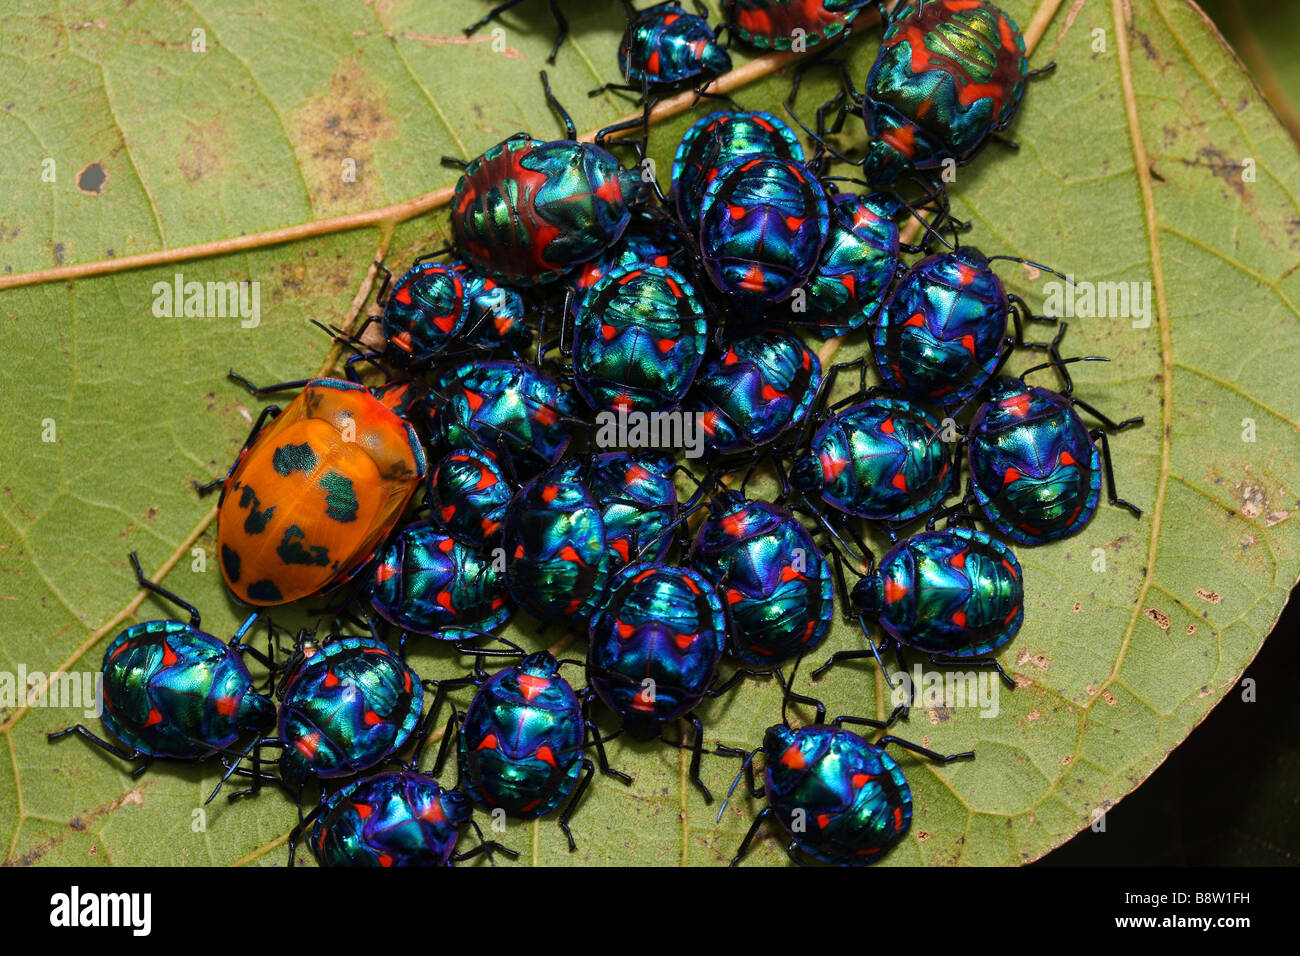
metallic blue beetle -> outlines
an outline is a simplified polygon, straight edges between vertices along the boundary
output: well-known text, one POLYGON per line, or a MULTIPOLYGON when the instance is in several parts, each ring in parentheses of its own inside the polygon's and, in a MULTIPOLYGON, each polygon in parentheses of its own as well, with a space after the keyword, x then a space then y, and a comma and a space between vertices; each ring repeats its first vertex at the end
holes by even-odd
POLYGON ((615 268, 598 281, 585 295, 573 323, 573 372, 576 389, 596 412, 668 411, 678 404, 693 381, 706 349, 708 329, 703 302, 687 278, 672 268, 637 264, 615 268))
POLYGON ((678 523, 679 507, 677 489, 672 477, 678 469, 670 455, 656 451, 612 452, 593 457, 584 469, 587 485, 595 500, 601 503, 606 542, 610 556, 612 573, 633 560, 662 561, 674 540, 674 531, 678 523))
POLYGON ((816 355, 795 334, 779 331, 768 331, 738 339, 717 357, 706 362, 696 377, 695 385, 683 406, 698 414, 708 450, 719 455, 748 452, 768 443, 804 419, 812 405, 821 381, 821 367, 816 355))
POLYGON ((730 865, 737 866, 766 820, 774 817, 790 841, 785 849, 792 861, 802 864, 810 860, 838 866, 863 866, 877 862, 908 833, 913 813, 911 790, 898 764, 883 748, 893 743, 940 763, 975 757, 973 752, 943 755, 890 735, 881 738, 874 744, 840 726, 850 722, 883 729, 889 722, 843 716, 826 725, 824 705, 810 698, 795 698, 818 706, 817 722, 794 729, 783 723, 768 728, 761 748, 749 754, 731 789, 747 774, 751 796, 767 799, 767 806, 756 816, 730 865), (761 752, 764 756, 764 787, 756 786, 751 761, 761 752))
POLYGON ((688 81, 704 81, 731 70, 731 58, 704 16, 688 14, 677 0, 668 0, 638 12, 625 0, 629 19, 618 50, 618 63, 627 84, 608 84, 591 92, 593 96, 608 89, 625 89, 644 94, 655 88, 673 87, 688 81))
POLYGON ((101 739, 81 724, 47 735, 52 741, 73 733, 126 761, 145 760, 132 775, 142 774, 152 758, 198 760, 229 749, 246 731, 262 732, 274 721, 275 707, 270 699, 256 692, 242 655, 247 653, 268 664, 266 657, 241 643, 259 615, 250 615, 227 644, 199 629, 200 616, 192 606, 144 577, 135 554, 129 555, 139 584, 190 612, 189 624, 173 620, 155 620, 133 625, 118 635, 106 649, 101 669, 103 677, 103 723, 128 750, 101 739))
MULTIPOLYGON (((375 300, 383 309, 379 321, 387 346, 383 354, 386 360, 399 365, 426 363, 449 349, 465 327, 470 313, 470 304, 464 279, 465 273, 445 263, 429 261, 427 256, 416 260, 410 269, 394 282, 385 269, 385 280, 375 300)), ((363 324, 358 336, 366 330, 363 324)))
POLYGON ((403 748, 419 724, 424 692, 418 676, 385 644, 368 637, 345 637, 320 646, 302 643, 277 693, 280 699, 277 738, 262 743, 284 748, 279 763, 280 781, 299 793, 310 778, 325 779, 355 775, 386 760, 403 748))
POLYGON ((820 423, 805 454, 795 460, 790 475, 791 483, 813 503, 820 501, 849 516, 903 524, 936 509, 953 490, 955 473, 947 444, 940 439, 940 423, 922 407, 901 398, 876 397, 829 415, 820 423))
POLYGON ((829 631, 833 615, 833 580, 829 563, 803 526, 789 511, 767 502, 749 501, 735 491, 726 491, 716 496, 710 506, 711 515, 700 527, 686 560, 722 591, 730 620, 730 653, 746 664, 770 667, 820 646, 829 631))
POLYGON ((456 538, 474 547, 482 547, 499 536, 512 489, 498 466, 489 455, 472 448, 454 449, 429 471, 425 503, 435 524, 456 538))
POLYGON ((572 293, 569 303, 568 314, 573 317, 577 314, 589 291, 610 272, 623 266, 648 265, 664 268, 679 268, 685 249, 683 237, 662 223, 644 216, 635 217, 616 244, 600 256, 583 265, 572 277, 572 293))
POLYGON ((820 182, 802 163, 769 157, 741 156, 721 166, 705 190, 700 209, 700 248, 705 270, 719 290, 729 295, 734 313, 749 321, 763 314, 769 305, 784 301, 814 273, 829 229, 829 200, 820 182))
POLYGON ((790 325, 810 329, 822 339, 843 335, 864 325, 876 315, 900 265, 899 229, 892 216, 898 205, 896 200, 882 195, 856 196, 848 193, 831 196, 829 229, 818 263, 807 281, 805 299, 793 298, 790 325))
MULTIPOLYGON (((449 866, 486 853, 502 852, 512 857, 518 854, 493 842, 484 842, 479 831, 479 845, 461 854, 454 851, 464 824, 473 824, 469 799, 460 791, 443 789, 433 777, 411 770, 386 771, 351 783, 327 797, 312 815, 315 819, 309 843, 322 867, 390 867, 449 866)), ((290 841, 290 867, 294 858, 294 838, 290 841)))
POLYGON ((739 157, 768 156, 802 163, 805 157, 802 143, 787 123, 773 114, 763 111, 719 111, 707 115, 694 123, 683 137, 676 152, 671 172, 673 198, 680 221, 690 224, 699 223, 700 206, 706 188, 717 176, 720 167, 739 157))
POLYGON ((998 378, 991 387, 988 401, 978 409, 966 436, 970 491, 987 517, 1000 533, 1020 544, 1037 545, 1075 535, 1093 518, 1099 502, 1104 468, 1110 502, 1140 516, 1140 509, 1117 497, 1106 429, 1088 430, 1075 406, 1090 412, 1109 429, 1116 430, 1142 423, 1140 416, 1116 423, 1071 395, 1072 386, 1068 383, 1065 394, 1026 385, 1022 379, 998 378))
MULTIPOLYGON (((1014 553, 999 541, 978 530, 959 527, 921 533, 896 544, 873 571, 860 579, 852 588, 845 617, 875 615, 888 638, 901 647, 912 648, 926 654, 936 663, 966 662, 994 668, 1010 687, 1014 682, 991 655, 1015 637, 1024 621, 1023 571, 1014 553)), ((866 650, 839 651, 813 673, 815 678, 840 661, 880 656, 874 644, 866 650)))
POLYGON ((488 633, 506 621, 514 608, 506 595, 505 577, 488 552, 470 546, 430 524, 419 521, 400 530, 379 550, 370 579, 370 604, 386 620, 407 632, 460 641, 467 632, 488 633))
POLYGON ((463 280, 468 308, 465 322, 459 334, 467 344, 491 350, 501 350, 512 356, 524 356, 532 334, 525 322, 526 306, 520 293, 476 272, 463 262, 452 262, 449 267, 463 280))
MULTIPOLYGON (((884 308, 879 312, 872 343, 875 363, 887 388, 905 397, 946 407, 959 406, 971 400, 992 378, 1012 344, 1022 345, 1022 319, 1037 319, 1017 296, 1007 294, 989 263, 998 259, 1027 262, 1010 256, 986 256, 974 247, 959 247, 956 251, 934 255, 920 261, 900 279, 884 308), (1015 321, 1014 339, 1007 335, 1009 317, 1015 321)), ((1035 263, 1027 263, 1045 271, 1055 271, 1035 263)))
POLYGON ((580 479, 580 463, 571 459, 535 479, 519 491, 507 509, 502 545, 505 550, 508 591, 518 605, 544 621, 587 620, 603 603, 608 583, 610 560, 600 506, 580 479))
POLYGON ((726 618, 720 601, 711 583, 693 569, 639 562, 623 568, 612 580, 609 599, 590 622, 587 683, 621 719, 627 732, 640 740, 660 736, 662 723, 684 717, 695 730, 690 776, 709 802, 713 798, 699 776, 703 728, 692 712, 709 693, 726 646, 726 618))
POLYGON ((515 361, 461 363, 439 377, 435 391, 443 398, 432 414, 431 432, 446 450, 474 446, 494 453, 497 462, 515 480, 526 480, 557 463, 568 445, 574 410, 573 394, 534 366, 515 361))
MULTIPOLYGON (((560 663, 546 650, 526 656, 518 665, 501 670, 481 685, 465 713, 456 718, 462 726, 458 737, 459 785, 477 804, 490 811, 500 809, 517 819, 532 820, 549 814, 573 794, 557 822, 573 851, 576 847, 568 824, 594 773, 594 763, 581 753, 589 728, 582 702, 559 672, 560 663)), ((452 735, 444 736, 444 747, 452 735)))

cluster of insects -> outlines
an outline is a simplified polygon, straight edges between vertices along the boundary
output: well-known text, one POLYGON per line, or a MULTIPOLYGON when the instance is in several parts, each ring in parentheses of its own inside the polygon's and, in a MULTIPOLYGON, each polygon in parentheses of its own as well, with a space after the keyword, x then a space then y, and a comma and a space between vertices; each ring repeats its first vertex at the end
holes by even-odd
POLYGON ((946 158, 965 163, 1016 116, 1030 73, 1018 26, 986 0, 910 0, 884 13, 884 35, 861 92, 844 41, 868 3, 858 0, 728 0, 722 30, 674 1, 627 13, 619 64, 627 84, 596 91, 651 100, 670 88, 703 87, 731 63, 719 34, 761 50, 808 46, 810 67, 839 66, 845 88, 817 111, 816 130, 729 102, 691 125, 676 151, 668 194, 613 151, 644 153, 648 123, 631 119, 583 141, 541 77, 566 139, 513 135, 462 167, 449 212, 453 249, 423 257, 377 294, 378 313, 357 333, 327 330, 351 351, 344 376, 248 388, 258 395, 297 389, 287 407, 267 406, 220 487, 217 550, 230 595, 255 610, 228 642, 201 631, 198 611, 136 571, 141 584, 187 611, 189 617, 130 626, 105 652, 105 724, 117 743, 74 730, 127 761, 219 759, 244 796, 282 786, 300 802, 289 858, 304 839, 321 864, 434 865, 514 853, 483 835, 474 813, 499 811, 524 821, 552 814, 572 850, 572 819, 596 773, 633 783, 609 763, 603 744, 620 733, 690 750, 690 778, 707 802, 703 757, 738 758, 752 794, 767 800, 732 862, 738 862, 767 818, 784 828, 793 859, 853 866, 875 862, 908 831, 913 811, 908 782, 889 745, 935 761, 958 760, 887 734, 870 741, 845 725, 885 731, 908 712, 903 703, 886 720, 839 716, 791 686, 800 661, 823 645, 836 614, 861 627, 862 646, 832 655, 813 676, 847 659, 912 654, 1003 671, 994 655, 1016 636, 1024 617, 1024 573, 1010 545, 1037 546, 1079 533, 1098 509, 1104 481, 1110 502, 1138 512, 1116 495, 1106 435, 1138 420, 1115 422, 1073 395, 1070 362, 1060 356, 1063 323, 1048 342, 1025 341, 1028 322, 1049 322, 1004 288, 991 256, 962 243, 936 170, 946 158), (781 682, 783 713, 754 752, 706 744, 699 705, 765 678, 781 682), (668 412, 699 423, 705 452, 699 462, 663 449, 608 450, 598 438, 598 418, 668 412), (310 599, 330 604, 325 636, 302 632, 284 649, 273 626, 265 654, 247 639, 266 609, 310 599), (558 622, 585 641, 585 657, 525 651, 499 632, 512 615, 544 625, 558 622), (439 642, 473 668, 440 680, 422 680, 405 660, 409 641, 439 642), (856 114, 871 140, 849 177, 828 175, 841 156, 826 141, 856 114), (823 368, 813 344, 860 330, 871 357, 823 368), (1015 378, 1002 372, 1013 353, 1037 348, 1048 360, 1015 378), (863 537, 864 521, 892 544, 878 560, 863 537), (788 705, 815 708, 813 723, 789 724, 788 705), (1051 370, 1065 383, 1057 392, 1026 378, 1051 370), (746 493, 757 473, 776 490, 761 498, 746 493), (248 656, 271 672, 264 689, 250 675, 248 656), (432 769, 421 769, 423 752, 441 734, 432 769), (439 782, 454 755, 457 785, 439 782), (467 827, 477 841, 456 851, 467 827))

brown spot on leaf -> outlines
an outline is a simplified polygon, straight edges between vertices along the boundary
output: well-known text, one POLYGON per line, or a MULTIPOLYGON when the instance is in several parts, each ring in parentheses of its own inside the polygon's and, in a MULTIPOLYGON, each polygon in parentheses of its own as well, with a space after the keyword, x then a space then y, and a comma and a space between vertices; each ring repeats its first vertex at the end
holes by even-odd
POLYGON ((1022 666, 1029 665, 1044 671, 1049 670, 1050 664, 1045 655, 1041 653, 1031 654, 1027 649, 1021 649, 1017 656, 1016 663, 1022 666))
POLYGON ((1074 754, 1066 754, 1062 759, 1060 764, 1064 767, 1069 767, 1072 763, 1074 759, 1074 754))
POLYGON ((1190 636, 1190 635, 1194 635, 1197 631, 1197 625, 1194 623, 1190 623, 1186 629, 1186 634, 1190 636))
POLYGON ((1145 617, 1151 620, 1164 631, 1169 631, 1171 624, 1170 619, 1167 614, 1155 608, 1148 608, 1143 611, 1145 617))
POLYGON ((1209 603, 1217 605, 1222 601, 1221 596, 1215 591, 1203 588, 1199 588, 1196 592, 1197 597, 1209 603))
POLYGON ((1107 690, 1102 692, 1101 697, 1106 704, 1113 707, 1117 702, 1116 698, 1112 693, 1107 690))
POLYGON ((921 830, 916 830, 916 839, 920 842, 924 842, 930 840, 930 835, 927 831, 921 830))
POLYGON ((98 162, 92 162, 82 169, 77 175, 76 181, 78 190, 87 195, 102 195, 108 176, 106 169, 98 162))
POLYGON ((192 184, 221 171, 225 167, 224 159, 228 151, 228 136, 224 125, 220 119, 216 119, 202 125, 192 122, 188 123, 186 133, 177 155, 178 167, 186 182, 192 184))
POLYGON ((324 88, 318 90, 291 113, 286 124, 291 134, 309 190, 314 211, 319 215, 382 205, 384 197, 378 174, 373 167, 376 144, 394 137, 396 128, 384 89, 372 80, 361 67, 357 55, 342 62, 324 88))

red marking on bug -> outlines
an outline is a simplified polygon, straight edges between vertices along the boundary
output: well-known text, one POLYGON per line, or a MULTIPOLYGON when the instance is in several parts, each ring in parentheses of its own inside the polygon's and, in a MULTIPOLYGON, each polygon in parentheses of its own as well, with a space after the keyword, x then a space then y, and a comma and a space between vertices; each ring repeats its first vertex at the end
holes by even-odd
POLYGON ((1059 464, 1063 466, 1072 465, 1076 465, 1077 463, 1076 459, 1067 451, 1062 451, 1059 464))
POLYGON ((541 495, 543 501, 548 504, 553 502, 558 495, 560 489, 555 485, 547 485, 543 487, 541 495))
MULTIPOLYGON (((660 70, 660 53, 656 50, 654 50, 648 60, 648 72, 652 75, 657 75, 660 70)), ((671 22, 666 20, 665 22, 671 22)))
POLYGON ((544 426, 550 426, 555 424, 558 420, 558 415, 555 410, 545 405, 537 407, 534 416, 537 422, 544 426))
POLYGON ((501 527, 501 523, 492 519, 484 518, 481 522, 481 527, 485 538, 493 536, 501 527))
POLYGON ((496 485, 497 480, 494 474, 490 471, 486 469, 480 469, 479 479, 473 490, 480 491, 496 485))
POLYGON ((894 815, 894 826, 895 830, 901 830, 903 821, 902 818, 902 807, 895 807, 893 817, 894 815))
POLYGON ((957 626, 964 629, 967 625, 967 616, 964 611, 958 611, 952 615, 952 622, 957 626))
POLYGON ((612 177, 600 183, 595 191, 595 195, 606 202, 611 204, 620 203, 623 199, 619 180, 612 177))
POLYGON ((975 352, 975 341, 973 335, 968 334, 962 337, 961 342, 962 346, 973 355, 975 352))
POLYGON ((1030 403, 1030 396, 1026 393, 1021 393, 999 401, 999 407, 1003 408, 1017 417, 1023 417, 1028 414, 1030 403))
POLYGON ((394 861, 392 855, 385 853, 381 853, 378 858, 378 861, 381 867, 391 867, 394 861))
POLYGON ((723 357, 723 365, 734 365, 739 361, 739 357, 733 348, 729 348, 723 357))
POLYGON ((743 207, 733 204, 728 206, 730 215, 733 220, 741 220, 747 211, 743 207))
POLYGON ((788 768, 797 770, 806 768, 806 762, 803 754, 800 748, 796 745, 792 745, 779 757, 779 762, 788 768))
POLYGON ((626 485, 631 485, 650 479, 650 473, 640 465, 633 464, 625 473, 624 480, 626 485))
POLYGON ((859 790, 873 779, 872 775, 859 773, 852 776, 852 785, 855 790, 859 790))
POLYGON ((352 805, 359 818, 364 819, 368 818, 373 812, 373 808, 368 804, 353 802, 352 805))
POLYGON ((630 549, 628 540, 624 538, 620 538, 610 542, 610 546, 620 557, 624 564, 630 560, 630 549))
POLYGON ((906 158, 911 159, 915 153, 916 146, 915 137, 916 128, 909 123, 900 127, 884 131, 880 138, 893 147, 906 158))
POLYGON ((761 395, 764 400, 770 402, 787 396, 769 385, 765 384, 761 390, 761 395))
POLYGON ((917 313, 911 316, 903 323, 904 327, 917 327, 924 326, 925 322, 923 314, 917 313))
POLYGON ((156 709, 151 709, 148 714, 145 721, 144 726, 147 727, 153 726, 162 722, 163 718, 160 712, 156 709))
POLYGON ((886 578, 884 584, 885 597, 886 603, 892 603, 905 597, 908 591, 907 587, 898 583, 891 578, 886 578))
POLYGON ((602 323, 601 328, 602 337, 607 341, 612 340, 618 333, 618 329, 612 325, 602 323))
POLYGON ((636 630, 634 626, 620 621, 616 626, 620 638, 626 640, 634 636, 636 630))
POLYGON ((438 545, 439 550, 445 553, 449 553, 455 548, 455 540, 449 537, 446 537, 441 540, 438 545))
POLYGON ((781 572, 781 582, 785 583, 796 579, 807 580, 807 576, 798 571, 793 566, 785 566, 781 572))
POLYGON ((718 413, 714 411, 707 411, 700 415, 699 422, 709 436, 716 434, 718 413))
POLYGON ((1003 482, 1004 486, 1013 483, 1021 478, 1021 474, 1014 468, 1009 468, 1005 471, 1003 482))
POLYGON ((786 227, 792 232, 797 232, 802 226, 807 219, 803 217, 799 217, 791 216, 786 218, 786 227))
POLYGON ((164 667, 169 667, 176 664, 179 658, 167 642, 165 640, 162 642, 163 652, 163 656, 162 663, 164 667))
POLYGON ((445 822, 446 817, 440 801, 436 800, 424 808, 421 814, 421 818, 428 822, 436 824, 445 822))
POLYGON ((901 473, 897 473, 891 480, 891 484, 896 488, 904 492, 908 491, 907 481, 905 475, 901 473))
POLYGON ((483 397, 467 389, 463 393, 472 413, 476 411, 483 406, 484 401, 483 397))
POLYGON ((1019 579, 1019 574, 1016 568, 1007 560, 1003 559, 1002 563, 1013 579, 1019 579))
POLYGON ((630 393, 623 391, 614 400, 612 404, 616 410, 626 413, 631 411, 633 407, 633 401, 630 393))
POLYGON ((233 696, 224 696, 216 699, 216 708, 219 713, 226 716, 232 715, 236 712, 238 704, 238 699, 233 696))
POLYGON ((951 564, 955 567, 960 568, 964 568, 966 561, 966 556, 969 550, 964 550, 951 557, 951 564))
POLYGON ((548 678, 522 673, 518 679, 521 692, 526 699, 530 701, 549 687, 551 682, 548 678))
POLYGON ((657 341, 657 346, 661 353, 666 354, 672 350, 676 344, 676 340, 669 338, 662 338, 657 341))
POLYGON ((723 529, 726 534, 732 537, 738 537, 743 534, 746 526, 746 516, 743 511, 739 511, 721 519, 721 524, 723 529))
POLYGON ((454 613, 456 609, 453 604, 450 593, 444 589, 436 594, 436 603, 447 610, 454 613))
POLYGON ((393 297, 395 300, 404 305, 408 305, 412 304, 412 300, 409 283, 399 286, 393 297))
POLYGON ((557 767, 557 762, 552 749, 549 745, 543 745, 535 752, 535 758, 553 767, 557 767))
POLYGON ((765 286, 765 279, 763 271, 758 265, 752 267, 739 284, 741 288, 749 291, 760 292, 764 290, 765 286))
POLYGON ((383 718, 372 710, 367 710, 363 717, 364 723, 370 726, 374 726, 383 722, 383 718))
POLYGON ((572 545, 567 545, 561 549, 558 556, 563 560, 567 562, 571 562, 585 565, 586 563, 572 545))
POLYGON ((832 818, 829 814, 822 813, 817 815, 816 819, 820 829, 824 829, 831 822, 832 818))
POLYGON ((318 749, 319 745, 320 736, 319 732, 313 732, 295 741, 294 747, 308 761, 312 760, 318 749))
POLYGON ((697 637, 696 633, 679 633, 675 635, 675 642, 679 649, 683 651, 688 649, 697 637))
POLYGON ((475 750, 497 750, 499 745, 495 734, 488 734, 478 746, 475 750))
POLYGON ((737 589, 729 588, 726 593, 726 596, 729 604, 735 604, 745 600, 745 595, 737 589))
POLYGON ((522 559, 524 556, 524 549, 522 545, 517 545, 514 554, 514 559, 522 559))
POLYGON ((821 452, 819 458, 823 475, 823 480, 828 483, 836 479, 843 471, 847 465, 847 461, 833 456, 825 452, 821 452))

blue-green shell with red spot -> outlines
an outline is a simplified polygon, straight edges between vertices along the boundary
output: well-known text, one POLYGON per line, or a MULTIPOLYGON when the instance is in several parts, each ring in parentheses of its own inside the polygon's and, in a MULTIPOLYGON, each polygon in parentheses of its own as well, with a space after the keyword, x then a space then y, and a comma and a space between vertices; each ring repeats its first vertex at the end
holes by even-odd
POLYGON ((855 612, 875 614, 884 630, 899 643, 926 653, 953 658, 985 657, 1010 641, 1020 629, 1024 615, 1023 572, 1012 550, 982 531, 956 527, 942 531, 924 532, 899 543, 887 553, 876 569, 855 584, 850 597, 855 612))
POLYGON ((804 47, 811 48, 837 40, 844 36, 862 9, 877 2, 877 0, 724 0, 724 12, 728 23, 741 42, 761 49, 787 51, 793 49, 796 39, 801 39, 804 47))
POLYGON ((602 605, 607 591, 610 561, 600 505, 580 478, 580 463, 571 459, 528 483, 514 496, 507 510, 502 545, 505 549, 507 589, 517 605, 544 621, 585 621, 602 605))
POLYGON ((582 771, 585 728, 581 704, 571 686, 559 674, 559 664, 549 652, 543 651, 526 656, 518 665, 500 670, 479 688, 464 715, 458 743, 460 787, 478 804, 488 810, 503 809, 511 816, 526 820, 541 817, 556 809, 574 789, 582 771))
POLYGON ((518 291, 477 273, 465 262, 452 262, 449 267, 464 281, 467 316, 459 334, 465 343, 493 351, 501 351, 510 356, 522 356, 526 350, 532 334, 525 320, 527 308, 522 296, 518 291))
POLYGON ((462 827, 472 817, 469 800, 461 791, 444 789, 434 778, 417 772, 403 770, 380 773, 348 784, 327 797, 313 826, 310 845, 321 867, 398 867, 449 865, 462 827))
POLYGON ((438 462, 429 474, 425 502, 432 522, 454 537, 471 546, 480 548, 499 536, 512 489, 497 464, 490 455, 473 448, 455 449, 438 462))
POLYGON ((586 295, 573 322, 573 375, 576 389, 596 412, 669 411, 679 403, 694 379, 706 349, 708 329, 703 302, 686 276, 668 267, 638 264, 618 267, 599 280, 586 295))
POLYGON ((954 252, 935 255, 920 261, 900 279, 885 307, 879 313, 872 341, 874 361, 887 388, 912 400, 950 407, 966 403, 985 386, 994 373, 1007 342, 1007 324, 1011 306, 1003 286, 984 255, 972 247, 962 247, 954 252))
POLYGON ((465 326, 469 315, 469 301, 463 275, 447 264, 428 261, 417 263, 396 281, 389 292, 381 318, 381 327, 388 345, 385 355, 391 361, 420 363, 429 361, 448 349, 465 326))
POLYGON ((805 287, 805 298, 798 300, 799 311, 792 306, 788 321, 793 326, 807 328, 823 339, 843 335, 868 323, 881 307, 900 264, 899 228, 890 216, 896 202, 883 196, 832 195, 829 230, 817 264, 805 287))
POLYGON ((815 649, 826 638, 833 616, 833 585, 830 564, 800 522, 788 510, 767 502, 746 500, 736 492, 724 492, 716 497, 692 544, 687 562, 719 588, 730 619, 730 653, 745 663, 768 666, 815 649))
POLYGON ((768 729, 764 739, 766 797, 775 817, 801 851, 825 863, 842 866, 859 866, 875 863, 907 833, 914 813, 909 785, 897 763, 887 752, 851 732, 835 726, 813 725, 792 729, 781 724, 768 729))
POLYGON ((281 778, 287 786, 297 788, 313 777, 324 779, 354 775, 377 765, 403 748, 419 723, 423 701, 423 688, 417 675, 386 645, 371 638, 346 637, 321 646, 306 645, 291 664, 289 675, 279 690, 278 738, 285 744, 279 764, 281 778))
POLYGON ((588 682, 605 703, 623 718, 625 728, 635 737, 655 737, 661 723, 681 717, 696 708, 712 684, 726 646, 726 618, 714 586, 694 569, 642 562, 624 567, 611 582, 609 599, 589 624, 588 682))
POLYGON ((980 148, 992 132, 1004 129, 1014 120, 1027 85, 1028 63, 1024 39, 1015 22, 995 5, 982 0, 910 0, 892 13, 875 62, 868 74, 863 101, 864 118, 873 140, 864 159, 864 176, 872 185, 888 186, 909 169, 934 170, 948 160, 965 164, 980 148))
POLYGON ((1100 498, 1102 478, 1101 454, 1069 398, 1042 388, 1029 387, 1018 379, 1002 378, 994 382, 989 400, 976 413, 967 435, 967 455, 971 487, 978 503, 998 532, 1018 543, 1032 546, 1068 537, 1081 531, 1095 514, 1100 498))
POLYGON ((451 640, 461 639, 463 631, 489 632, 508 620, 513 608, 506 595, 504 577, 490 552, 468 545, 428 523, 419 522, 403 528, 378 552, 371 579, 371 604, 382 617, 406 631, 451 640))
POLYGON ((767 331, 741 338, 728 345, 720 355, 704 363, 683 407, 695 413, 698 426, 704 430, 704 446, 714 454, 743 453, 768 443, 805 419, 821 383, 821 367, 818 358, 797 335, 782 331, 767 331))
POLYGON ((700 206, 706 187, 715 179, 720 168, 735 158, 759 155, 802 162, 805 156, 802 144, 794 131, 784 120, 767 111, 718 111, 704 116, 687 129, 676 151, 671 172, 673 200, 681 221, 693 225, 699 222, 700 206))
POLYGON ((705 190, 700 208, 699 243, 704 269, 718 289, 730 297, 732 310, 742 319, 751 321, 763 314, 769 305, 786 300, 814 274, 829 227, 829 200, 818 178, 800 162, 770 157, 740 156, 721 166, 705 190))
POLYGON ((941 440, 939 421, 922 407, 901 398, 878 397, 831 414, 819 425, 809 445, 808 453, 796 460, 789 475, 794 486, 846 514, 876 521, 907 522, 934 510, 953 490, 955 472, 947 443, 941 440))
POLYGON ((725 47, 719 43, 713 29, 705 18, 686 12, 679 3, 669 1, 641 11, 628 23, 618 50, 619 69, 629 84, 655 87, 670 86, 700 77, 720 75, 731 70, 731 58, 725 47))
POLYGON ((198 760, 231 747, 244 731, 266 729, 274 720, 275 708, 271 701, 254 690, 252 678, 237 649, 191 625, 171 620, 156 620, 132 625, 117 636, 106 650, 101 669, 103 677, 103 721, 112 734, 128 746, 152 757, 198 760))
POLYGON ((445 450, 474 446, 494 454, 499 464, 503 457, 510 459, 507 473, 521 482, 558 463, 570 440, 569 422, 575 411, 573 393, 536 367, 519 361, 467 362, 443 373, 434 389, 443 399, 432 416, 431 432, 445 450))
POLYGON ((671 476, 675 460, 664 452, 645 450, 630 452, 612 452, 594 456, 584 471, 587 484, 595 500, 601 503, 606 540, 612 572, 635 560, 661 561, 673 543, 679 511, 677 488, 671 476))

